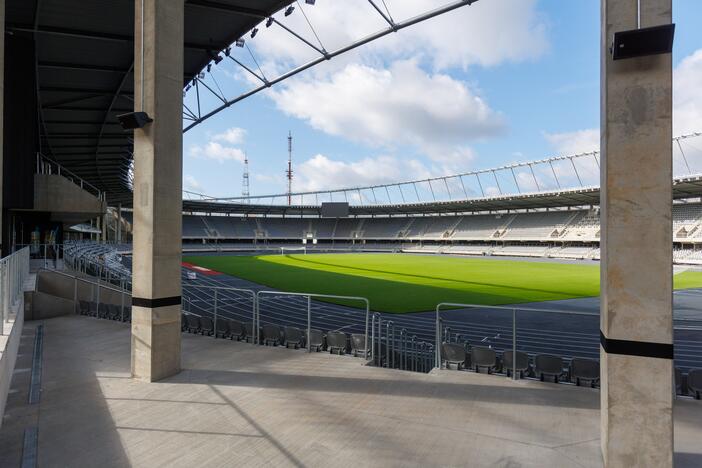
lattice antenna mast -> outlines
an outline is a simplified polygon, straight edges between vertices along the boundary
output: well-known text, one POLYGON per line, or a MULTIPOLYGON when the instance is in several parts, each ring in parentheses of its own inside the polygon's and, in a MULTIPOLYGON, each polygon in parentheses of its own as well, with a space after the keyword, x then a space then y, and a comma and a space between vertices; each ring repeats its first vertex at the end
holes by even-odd
POLYGON ((247 198, 250 196, 249 167, 249 163, 248 158, 245 152, 244 168, 242 184, 242 197, 248 197, 245 199, 245 203, 249 203, 251 201, 247 198))
POLYGON ((288 205, 291 205, 292 191, 293 172, 292 165, 292 136, 289 130, 288 141, 288 168, 286 172, 286 176, 288 180, 288 205))

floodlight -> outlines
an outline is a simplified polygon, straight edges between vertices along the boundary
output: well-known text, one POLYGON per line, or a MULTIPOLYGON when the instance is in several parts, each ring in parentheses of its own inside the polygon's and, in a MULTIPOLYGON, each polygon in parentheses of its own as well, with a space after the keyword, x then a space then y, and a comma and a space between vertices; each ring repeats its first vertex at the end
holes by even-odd
POLYGON ((123 114, 117 116, 118 121, 124 130, 129 130, 133 129, 142 128, 148 124, 153 121, 146 112, 132 112, 123 114))
POLYGON ((311 5, 315 5, 315 1, 317 0, 305 0, 305 3, 311 5))
POLYGON ((266 21, 265 25, 267 28, 271 26, 273 24, 274 20, 272 17, 269 17, 266 21))
POLYGON ((212 63, 209 63, 207 66, 207 72, 210 72, 212 67, 212 63))
POLYGON ((185 89, 185 91, 189 91, 191 89, 191 85, 189 84, 188 84, 185 89))
POLYGON ((251 30, 251 33, 250 36, 252 40, 256 35, 258 32, 258 28, 253 28, 255 29, 251 30))
MULTIPOLYGON (((198 73, 198 79, 204 79, 205 77, 205 73, 203 72, 198 73)), ((207 70, 209 73, 211 65, 212 64, 208 64, 208 68, 207 70)))
POLYGON ((615 32, 613 38, 611 50, 613 60, 617 60, 661 54, 671 53, 673 44, 675 24, 668 24, 658 26, 615 32))
POLYGON ((218 54, 213 59, 215 64, 219 64, 223 59, 223 57, 222 56, 218 54))
POLYGON ((295 9, 294 6, 290 5, 285 11, 284 14, 286 17, 293 13, 294 9, 295 9))
POLYGON ((240 38, 236 40, 235 45, 238 47, 244 47, 245 43, 245 39, 244 38, 240 38))
POLYGON ((226 48, 225 51, 224 50, 226 56, 229 57, 231 52, 231 48, 230 46, 226 48))

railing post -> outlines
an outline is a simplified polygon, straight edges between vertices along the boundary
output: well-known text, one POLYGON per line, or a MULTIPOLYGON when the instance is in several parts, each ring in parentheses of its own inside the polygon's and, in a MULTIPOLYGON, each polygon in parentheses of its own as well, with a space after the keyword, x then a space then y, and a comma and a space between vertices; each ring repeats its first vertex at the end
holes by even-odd
POLYGON ((513 358, 512 357, 513 363, 513 377, 512 375, 513 380, 517 380, 516 361, 517 361, 516 346, 516 309, 512 309, 512 313, 513 328, 512 332, 513 334, 512 338, 513 358))
POLYGON ((214 319, 213 321, 214 331, 213 335, 216 340, 217 337, 217 320, 218 312, 217 308, 218 304, 218 290, 214 288, 214 319))
POLYGON ((121 321, 124 322, 124 318, 125 296, 125 281, 121 279, 121 286, 120 284, 121 293, 120 291, 121 307, 121 321))
POLYGON ((311 296, 307 296, 307 349, 308 353, 311 353, 310 335, 311 333, 311 296))
POLYGON ((77 313, 78 309, 78 282, 77 277, 74 277, 74 300, 73 298, 74 306, 74 314, 77 313))
POLYGON ((369 356, 368 339, 369 329, 368 331, 369 323, 370 307, 369 302, 370 301, 366 300, 366 305, 365 328, 365 334, 364 353, 364 357, 367 361, 369 356))
POLYGON ((373 314, 371 321, 371 360, 372 358, 374 365, 376 361, 375 337, 375 324, 376 314, 373 314))
POLYGON ((441 362, 440 351, 441 347, 440 314, 440 310, 441 304, 438 304, 436 308, 435 327, 435 343, 437 351, 435 361, 435 367, 441 370, 441 362))

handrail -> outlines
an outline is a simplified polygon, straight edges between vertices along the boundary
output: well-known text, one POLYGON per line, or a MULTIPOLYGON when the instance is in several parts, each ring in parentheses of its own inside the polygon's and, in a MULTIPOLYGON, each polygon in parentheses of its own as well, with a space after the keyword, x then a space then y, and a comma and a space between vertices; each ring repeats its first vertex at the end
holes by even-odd
POLYGON ((535 312, 584 316, 600 317, 598 314, 576 311, 569 311, 554 309, 547 309, 510 306, 496 306, 446 302, 438 303, 435 309, 436 313, 435 320, 435 366, 441 370, 442 360, 441 353, 442 349, 441 324, 442 320, 440 315, 441 309, 449 307, 453 308, 458 307, 475 309, 474 308, 501 310, 512 312, 512 366, 512 376, 513 380, 517 379, 516 361, 517 363, 516 337, 517 333, 516 324, 517 311, 535 312))
MULTIPOLYGON (((256 309, 257 297, 255 291, 250 289, 233 287, 217 286, 183 285, 182 288, 185 292, 186 289, 201 289, 214 290, 213 301, 213 328, 214 326, 213 336, 216 340, 217 336, 217 327, 218 309, 217 305, 218 301, 218 291, 230 291, 250 293, 252 297, 252 323, 254 324, 253 329, 256 330, 255 323, 256 325, 256 309)), ((255 333, 251 343, 257 343, 258 339, 258 333, 255 333)), ((189 298, 191 306, 193 301, 189 298)))
POLYGON ((67 169, 55 160, 39 152, 37 154, 37 174, 54 174, 51 170, 55 165, 56 169, 56 174, 69 180, 84 190, 88 187, 94 191, 97 198, 104 201, 104 192, 94 185, 88 182, 73 172, 67 169), (47 164, 50 170, 46 170, 47 164), (68 178, 65 174, 68 174, 68 178))
POLYGON ((311 353, 311 347, 309 338, 311 329, 311 298, 317 298, 339 299, 364 302, 366 311, 365 315, 364 346, 364 355, 367 360, 369 356, 368 343, 368 332, 370 312, 370 302, 366 297, 322 294, 294 292, 263 290, 256 291, 256 314, 258 322, 254 323, 257 330, 260 323, 260 295, 266 295, 289 296, 307 297, 307 333, 307 351, 311 353))

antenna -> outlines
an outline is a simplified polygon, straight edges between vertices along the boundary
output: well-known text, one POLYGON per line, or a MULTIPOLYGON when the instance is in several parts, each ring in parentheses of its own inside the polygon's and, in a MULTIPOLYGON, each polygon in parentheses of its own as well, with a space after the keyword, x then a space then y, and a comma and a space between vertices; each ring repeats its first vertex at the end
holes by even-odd
POLYGON ((246 153, 244 153, 245 157, 244 164, 244 168, 242 184, 242 196, 247 198, 243 201, 246 203, 250 203, 250 200, 248 198, 250 195, 249 171, 249 163, 248 158, 246 153))
POLYGON ((293 172, 292 167, 292 136, 289 130, 288 141, 288 168, 286 174, 288 181, 288 205, 291 205, 292 189, 293 172))

